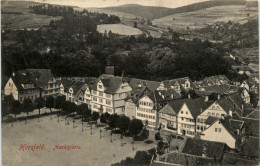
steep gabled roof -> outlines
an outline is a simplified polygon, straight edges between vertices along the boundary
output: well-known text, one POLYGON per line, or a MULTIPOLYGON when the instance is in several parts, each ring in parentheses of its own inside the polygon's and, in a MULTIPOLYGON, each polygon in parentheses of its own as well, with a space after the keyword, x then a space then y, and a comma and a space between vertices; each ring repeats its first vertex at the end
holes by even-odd
POLYGON ((220 159, 222 156, 225 150, 226 144, 224 143, 209 141, 197 139, 187 138, 187 140, 182 151, 182 153, 198 156, 202 156, 203 154, 203 153, 207 156, 205 157, 220 159))
POLYGON ((78 93, 79 90, 80 92, 81 88, 83 88, 86 84, 84 82, 80 81, 75 81, 77 82, 73 82, 75 83, 71 85, 72 90, 73 88, 73 93, 74 95, 78 93))
POLYGON ((203 111, 208 107, 208 105, 203 98, 198 98, 196 99, 189 99, 186 101, 185 102, 185 103, 189 109, 193 117, 194 118, 195 118, 203 111))
POLYGON ((138 90, 140 88, 139 85, 140 83, 142 86, 146 86, 150 91, 154 91, 158 88, 161 83, 161 82, 152 81, 139 79, 134 78, 133 77, 129 83, 129 85, 130 85, 134 92, 138 90))
POLYGON ((122 83, 127 82, 129 81, 123 77, 119 77, 111 75, 106 75, 104 74, 99 77, 99 78, 94 81, 92 88, 93 90, 97 90, 97 85, 100 80, 103 84, 105 88, 105 93, 112 94, 116 93, 122 83))
POLYGON ((17 75, 25 75, 25 74, 30 76, 31 80, 37 85, 42 88, 48 85, 48 83, 49 79, 53 77, 53 74, 52 74, 50 69, 27 69, 25 70, 21 70, 16 72, 17 75))
POLYGON ((216 121, 219 119, 219 118, 211 116, 210 116, 206 119, 205 124, 210 125, 211 125, 216 121))
POLYGON ((13 81, 18 90, 22 90, 24 89, 22 85, 23 84, 34 84, 34 83, 30 76, 28 75, 14 75, 16 76, 12 76, 11 78, 13 81))
POLYGON ((260 110, 259 109, 255 109, 255 110, 251 112, 251 113, 246 116, 246 118, 256 119, 260 119, 260 110))
POLYGON ((226 129, 236 140, 239 136, 240 137, 238 133, 237 134, 237 130, 242 128, 244 125, 245 124, 244 121, 240 120, 231 119, 231 118, 232 117, 228 116, 223 119, 219 119, 219 121, 226 129))
POLYGON ((177 115, 180 109, 185 101, 185 99, 180 99, 182 100, 177 100, 169 102, 169 103, 162 108, 160 109, 159 113, 162 113, 175 116, 176 115, 177 115))

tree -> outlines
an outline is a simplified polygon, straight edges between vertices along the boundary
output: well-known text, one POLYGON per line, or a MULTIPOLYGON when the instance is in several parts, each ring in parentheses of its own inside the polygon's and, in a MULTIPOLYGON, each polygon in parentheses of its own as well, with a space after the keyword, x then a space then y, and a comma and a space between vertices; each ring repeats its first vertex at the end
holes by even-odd
POLYGON ((92 115, 92 119, 93 121, 97 121, 99 118, 99 113, 97 112, 93 112, 92 115))
POLYGON ((78 106, 77 113, 79 115, 83 115, 85 111, 89 110, 88 109, 88 105, 84 103, 82 103, 82 104, 78 106))
POLYGON ((157 153, 160 155, 164 154, 165 146, 164 142, 163 141, 159 141, 157 144, 157 153))
POLYGON ((16 119, 16 115, 20 114, 21 112, 21 105, 19 101, 15 100, 14 99, 12 106, 12 112, 14 115, 16 119))
POLYGON ((158 141, 162 140, 162 138, 160 132, 157 132, 155 135, 155 140, 158 141))
POLYGON ((108 120, 108 123, 111 128, 116 128, 118 119, 119 119, 119 116, 117 114, 114 114, 110 115, 110 116, 108 120))
POLYGON ((23 112, 25 112, 27 114, 27 118, 28 118, 29 112, 33 112, 34 108, 34 106, 32 100, 28 98, 26 98, 23 102, 22 106, 23 112))
POLYGON ((39 111, 38 122, 39 120, 40 114, 40 110, 44 105, 44 99, 39 97, 35 99, 35 109, 36 107, 39 111))
POLYGON ((83 119, 88 119, 91 115, 91 111, 92 110, 88 109, 84 111, 83 114, 83 119))
POLYGON ((129 128, 130 122, 131 122, 129 117, 123 115, 122 117, 121 115, 117 121, 117 125, 116 126, 120 129, 121 133, 125 133, 129 128))
POLYGON ((101 123, 108 123, 108 118, 109 120, 110 114, 106 112, 102 114, 100 118, 101 123))
POLYGON ((133 119, 130 124, 129 126, 129 130, 131 134, 131 135, 135 136, 139 134, 142 130, 143 128, 143 124, 141 120, 137 119, 133 119))
POLYGON ((76 104, 69 101, 65 101, 62 105, 62 111, 66 112, 65 113, 65 114, 69 114, 74 112, 77 111, 77 107, 76 104))
POLYGON ((55 102, 54 107, 55 109, 59 109, 60 110, 62 106, 62 105, 66 100, 66 99, 65 95, 61 95, 63 96, 58 96, 55 98, 55 102))
POLYGON ((46 104, 45 104, 48 109, 49 107, 50 111, 51 113, 52 111, 51 110, 53 107, 54 109, 54 97, 52 96, 48 96, 46 99, 46 104))
POLYGON ((149 165, 151 161, 152 157, 153 156, 149 154, 145 151, 137 151, 134 157, 135 163, 137 165, 149 165))

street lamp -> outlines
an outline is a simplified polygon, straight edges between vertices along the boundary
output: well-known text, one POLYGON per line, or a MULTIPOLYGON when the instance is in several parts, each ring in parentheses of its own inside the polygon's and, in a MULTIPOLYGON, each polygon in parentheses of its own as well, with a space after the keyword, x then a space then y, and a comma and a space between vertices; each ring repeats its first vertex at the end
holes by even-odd
POLYGON ((73 120, 73 128, 75 128, 74 124, 75 122, 75 120, 73 120))
POLYGON ((122 133, 120 137, 121 141, 121 146, 123 146, 122 141, 123 137, 122 133))
POLYGON ((100 129, 100 139, 101 137, 102 129, 101 131, 100 129))
POLYGON ((110 134, 111 136, 110 142, 113 142, 112 135, 113 135, 112 130, 110 134))
POLYGON ((92 123, 91 125, 91 136, 92 134, 92 123))
POLYGON ((134 141, 133 139, 132 145, 132 149, 134 152, 134 141))

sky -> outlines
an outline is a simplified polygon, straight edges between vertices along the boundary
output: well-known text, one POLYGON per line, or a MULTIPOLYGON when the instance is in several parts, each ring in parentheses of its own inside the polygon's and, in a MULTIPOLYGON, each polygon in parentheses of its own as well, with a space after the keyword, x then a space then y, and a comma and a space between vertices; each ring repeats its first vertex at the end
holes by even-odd
POLYGON ((25 0, 28 1, 32 1, 46 3, 53 4, 66 5, 84 7, 88 8, 95 7, 101 8, 103 7, 116 6, 128 4, 137 4, 145 6, 158 6, 162 7, 175 8, 183 6, 190 4, 195 3, 206 1, 209 1, 207 0, 25 0))

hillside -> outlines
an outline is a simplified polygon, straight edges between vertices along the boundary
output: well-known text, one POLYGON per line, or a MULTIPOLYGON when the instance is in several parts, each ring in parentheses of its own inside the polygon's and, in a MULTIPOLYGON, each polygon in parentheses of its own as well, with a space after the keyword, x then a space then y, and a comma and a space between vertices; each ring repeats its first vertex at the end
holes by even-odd
POLYGON ((108 7, 103 9, 105 9, 119 12, 123 12, 131 14, 142 17, 151 19, 151 20, 163 17, 170 15, 181 13, 190 12, 199 10, 203 9, 217 6, 236 5, 245 5, 245 0, 211 0, 213 1, 209 1, 197 3, 181 7, 175 8, 155 7, 148 6, 144 6, 133 4, 125 5, 114 7, 108 7))

